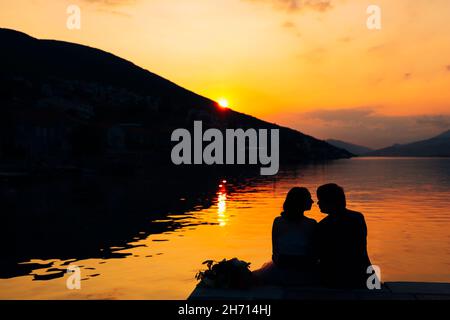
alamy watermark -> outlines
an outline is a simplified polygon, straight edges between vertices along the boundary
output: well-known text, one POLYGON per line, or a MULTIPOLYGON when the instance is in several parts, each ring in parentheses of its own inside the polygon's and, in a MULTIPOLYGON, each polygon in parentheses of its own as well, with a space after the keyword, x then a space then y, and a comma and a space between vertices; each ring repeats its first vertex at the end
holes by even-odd
POLYGON ((70 265, 67 269, 67 274, 69 274, 69 275, 66 281, 66 285, 67 289, 72 290, 80 290, 81 288, 81 271, 80 267, 74 265, 70 265))
POLYGON ((366 21, 366 25, 369 30, 381 30, 382 28, 382 12, 380 6, 376 5, 369 5, 366 11, 369 16, 366 21))
POLYGON ((79 6, 75 5, 69 5, 66 10, 66 12, 69 16, 67 17, 66 24, 67 29, 72 30, 80 30, 81 28, 81 10, 79 6))
POLYGON ((171 154, 172 162, 176 165, 199 165, 203 164, 210 165, 242 165, 246 164, 255 165, 259 164, 263 166, 260 170, 261 175, 277 175, 279 168, 279 129, 261 129, 257 130, 251 128, 244 131, 243 129, 225 129, 225 135, 218 129, 209 129, 203 132, 203 128, 202 121, 194 121, 194 134, 193 139, 189 130, 182 128, 174 130, 171 136, 171 142, 178 142, 173 148, 171 154), (204 142, 208 143, 203 149, 204 142), (270 147, 269 144, 269 135, 270 137, 270 147))
POLYGON ((381 290, 381 269, 378 265, 372 265, 367 268, 367 274, 370 275, 367 280, 366 283, 368 289, 371 290, 381 290))

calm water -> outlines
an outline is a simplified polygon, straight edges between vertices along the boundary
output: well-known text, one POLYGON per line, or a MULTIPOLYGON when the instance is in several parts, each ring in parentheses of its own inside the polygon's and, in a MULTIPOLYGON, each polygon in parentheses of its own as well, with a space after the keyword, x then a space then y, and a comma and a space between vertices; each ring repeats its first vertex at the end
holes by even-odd
MULTIPOLYGON (((256 269, 271 258, 271 223, 280 211, 286 193, 293 186, 307 186, 313 193, 320 184, 335 182, 345 187, 350 208, 365 213, 369 232, 368 244, 371 261, 381 267, 383 281, 437 281, 450 282, 450 159, 384 159, 362 158, 337 161, 324 165, 301 166, 284 170, 274 179, 258 179, 222 182, 219 178, 208 192, 197 195, 180 195, 171 213, 154 220, 153 213, 136 218, 132 228, 128 223, 124 244, 111 243, 109 248, 102 247, 99 254, 80 245, 88 237, 98 248, 109 244, 80 229, 77 241, 66 242, 66 234, 62 232, 35 248, 33 237, 26 240, 33 249, 29 251, 19 266, 20 271, 4 272, 0 281, 0 298, 47 299, 186 299, 196 284, 194 277, 204 260, 237 257, 252 263, 252 269, 256 269), (81 267, 83 278, 81 290, 66 290, 64 269, 70 263, 81 267), (190 203, 180 209, 182 203, 190 203), (53 248, 54 243, 61 244, 53 248)), ((109 233, 103 229, 111 228, 107 223, 99 231, 105 237, 115 237, 122 231, 118 222, 118 231, 109 233)), ((315 205, 309 215, 319 221, 324 217, 315 205)), ((148 197, 151 203, 157 198, 148 197)), ((125 208, 123 214, 131 215, 125 208)))

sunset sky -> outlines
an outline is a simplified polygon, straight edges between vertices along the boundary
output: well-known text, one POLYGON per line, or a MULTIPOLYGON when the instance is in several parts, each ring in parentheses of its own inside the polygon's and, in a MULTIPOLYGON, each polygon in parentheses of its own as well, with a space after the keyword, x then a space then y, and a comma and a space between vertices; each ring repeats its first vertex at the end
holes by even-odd
POLYGON ((450 0, 165 0, 20 0, 10 1, 0 0, 0 26, 25 32, 37 38, 58 39, 92 46, 115 54, 191 90, 215 100, 226 98, 232 109, 297 129, 320 138, 335 138, 373 147, 378 147, 430 137, 450 128, 450 0), (371 4, 380 5, 382 12, 382 30, 370 30, 366 27, 367 7, 371 4), (66 29, 67 8, 71 3, 81 7, 81 30, 66 29))

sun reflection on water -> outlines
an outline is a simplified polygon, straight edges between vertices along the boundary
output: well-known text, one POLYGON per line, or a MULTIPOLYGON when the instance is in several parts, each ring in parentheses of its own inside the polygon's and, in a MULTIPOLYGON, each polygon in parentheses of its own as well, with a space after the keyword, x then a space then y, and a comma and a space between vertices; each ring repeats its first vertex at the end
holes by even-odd
POLYGON ((227 215, 226 214, 227 204, 226 206, 227 198, 227 194, 225 186, 221 184, 220 187, 219 185, 220 191, 216 194, 218 194, 218 198, 217 209, 218 218, 219 226, 223 227, 227 225, 228 219, 227 215))

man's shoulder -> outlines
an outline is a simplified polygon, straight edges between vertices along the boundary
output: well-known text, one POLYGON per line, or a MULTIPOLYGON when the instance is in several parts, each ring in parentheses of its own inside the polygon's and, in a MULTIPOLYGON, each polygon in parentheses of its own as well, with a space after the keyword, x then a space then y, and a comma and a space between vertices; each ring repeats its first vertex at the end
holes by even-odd
POLYGON ((305 218, 306 223, 313 225, 317 225, 318 223, 316 220, 305 216, 304 218, 305 218))
POLYGON ((364 218, 364 215, 360 212, 352 210, 347 209, 347 214, 353 217, 358 218, 364 218))
POLYGON ((318 224, 318 226, 323 226, 328 224, 328 222, 329 224, 331 219, 329 215, 326 216, 326 217, 316 224, 318 224))
POLYGON ((316 220, 305 216, 304 218, 304 222, 303 223, 305 227, 312 230, 316 230, 317 226, 318 226, 318 222, 316 220))
POLYGON ((365 219, 364 216, 361 212, 350 210, 347 209, 347 215, 346 213, 347 218, 351 218, 351 220, 360 222, 361 223, 365 223, 365 219))

